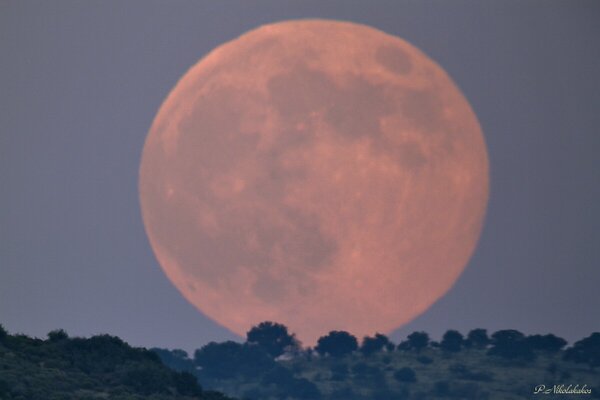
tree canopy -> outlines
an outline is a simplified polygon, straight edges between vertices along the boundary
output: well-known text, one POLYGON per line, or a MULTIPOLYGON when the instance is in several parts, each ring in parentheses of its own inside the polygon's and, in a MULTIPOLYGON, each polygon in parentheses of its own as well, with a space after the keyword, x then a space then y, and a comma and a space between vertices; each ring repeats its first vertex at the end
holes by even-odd
POLYGON ((429 336, 426 332, 413 332, 406 338, 408 339, 399 346, 400 349, 413 349, 419 351, 427 347, 430 341, 429 336))
POLYGON ((525 339, 525 335, 517 330, 502 330, 495 332, 492 336, 492 346, 488 352, 488 354, 502 357, 508 359, 527 361, 532 361, 535 357, 535 355, 525 339))
POLYGON ((108 335, 99 335, 88 338, 69 338, 64 331, 59 329, 49 333, 47 341, 22 335, 10 335, 6 332, 0 343, 0 399, 13 400, 79 400, 95 398, 108 398, 116 400, 140 400, 146 398, 156 400, 219 400, 227 400, 226 396, 218 393, 203 391, 194 376, 187 372, 177 372, 170 369, 162 363, 156 354, 146 349, 132 347, 117 337, 108 335))
POLYGON ((443 336, 442 340, 440 344, 440 348, 445 351, 451 352, 455 352, 460 351, 463 344, 464 339, 462 334, 455 330, 448 330, 443 336))
POLYGON ((358 349, 358 343, 356 337, 344 331, 331 331, 329 334, 318 339, 317 345, 315 349, 319 354, 323 355, 327 354, 334 357, 341 357, 351 353, 358 349))
POLYGON ((300 344, 293 334, 288 333, 287 327, 281 324, 268 321, 265 321, 251 328, 247 333, 247 343, 258 345, 274 358, 275 358, 287 352, 291 353, 296 352, 300 349, 300 344))
POLYGON ((592 368, 600 366, 600 332, 594 332, 588 337, 575 342, 573 346, 566 350, 564 358, 567 360, 573 361, 579 363, 587 363, 592 368))
POLYGON ((490 340, 487 333, 486 329, 477 328, 470 331, 467 336, 465 343, 466 347, 484 348, 490 344, 490 340))
POLYGON ((364 337, 360 348, 360 352, 366 355, 368 355, 385 350, 391 351, 395 347, 386 336, 377 332, 373 338, 368 336, 364 337))
POLYGON ((238 376, 243 376, 250 377, 255 376, 264 370, 271 368, 275 364, 271 356, 258 346, 247 344, 242 344, 231 341, 227 341, 222 343, 211 342, 195 352, 194 357, 195 364, 201 368, 202 373, 214 378, 232 378, 238 376))

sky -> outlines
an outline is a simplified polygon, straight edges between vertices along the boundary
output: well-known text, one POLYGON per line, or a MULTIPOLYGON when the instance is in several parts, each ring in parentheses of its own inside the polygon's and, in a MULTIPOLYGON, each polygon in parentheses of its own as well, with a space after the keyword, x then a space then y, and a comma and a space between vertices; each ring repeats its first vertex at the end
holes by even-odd
POLYGON ((89 1, 0 1, 0 324, 9 330, 43 338, 49 330, 64 328, 70 335, 114 334, 137 346, 195 349, 209 342, 240 338, 196 311, 167 279, 155 259, 142 224, 138 194, 138 174, 143 144, 156 112, 176 81, 208 51, 262 24, 298 18, 325 18, 363 23, 409 41, 442 66, 455 81, 477 114, 488 147, 491 191, 485 222, 477 249, 456 285, 424 314, 390 335, 395 342, 420 329, 438 339, 447 329, 518 329, 525 333, 554 333, 572 342, 598 330, 600 238, 600 169, 598 165, 600 106, 600 3, 593 1, 252 1, 89 1))

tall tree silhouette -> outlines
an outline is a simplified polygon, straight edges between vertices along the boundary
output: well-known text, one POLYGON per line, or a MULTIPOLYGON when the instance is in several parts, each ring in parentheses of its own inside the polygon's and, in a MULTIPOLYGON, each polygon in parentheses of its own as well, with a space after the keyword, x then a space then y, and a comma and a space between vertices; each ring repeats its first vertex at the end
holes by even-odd
POLYGON ((358 349, 358 343, 355 337, 347 332, 343 331, 331 331, 329 334, 318 339, 318 343, 315 349, 319 354, 323 355, 328 354, 334 357, 340 357, 349 354, 358 349))
POLYGON ((495 332, 492 336, 492 347, 487 354, 499 356, 504 358, 517 360, 530 361, 534 359, 535 355, 525 339, 525 336, 520 332, 516 330, 502 330, 495 332))
POLYGON ((286 352, 293 352, 300 349, 300 344, 293 334, 290 334, 287 327, 282 324, 276 323, 269 321, 265 321, 256 326, 252 327, 247 333, 246 337, 249 344, 256 344, 262 348, 274 358, 278 357, 286 352))
POLYGON ((412 332, 407 338, 406 344, 405 346, 410 349, 413 349, 419 352, 426 347, 427 347, 430 341, 429 335, 425 332, 412 332))
POLYGON ((448 352, 456 352, 460 351, 464 341, 463 335, 459 332, 455 330, 448 330, 443 336, 440 346, 441 349, 448 352))
POLYGON ((386 336, 377 332, 374 337, 364 337, 359 351, 365 355, 369 355, 374 353, 379 352, 385 349, 390 350, 394 348, 394 346, 386 336))
POLYGON ((487 347, 490 343, 490 339, 488 336, 486 329, 477 328, 472 330, 468 333, 467 338, 464 344, 468 347, 483 348, 487 347))

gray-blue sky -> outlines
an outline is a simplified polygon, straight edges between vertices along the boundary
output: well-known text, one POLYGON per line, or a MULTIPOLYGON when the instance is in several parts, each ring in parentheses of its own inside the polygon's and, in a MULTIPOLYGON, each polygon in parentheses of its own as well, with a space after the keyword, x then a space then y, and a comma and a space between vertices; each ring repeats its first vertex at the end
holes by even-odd
POLYGON ((597 2, 567 1, 407 1, 299 1, 151 2, 3 1, 0 8, 0 322, 11 331, 41 336, 58 326, 77 336, 110 331, 137 345, 194 348, 207 342, 235 337, 198 313, 167 280, 154 258, 142 226, 137 189, 138 170, 143 142, 158 106, 182 74, 209 50, 259 25, 280 20, 311 17, 339 19, 363 23, 409 40, 445 68, 469 99, 484 129, 490 157, 491 196, 481 241, 467 269, 450 292, 418 319, 391 336, 396 340, 414 330, 425 330, 437 336, 450 328, 466 331, 477 326, 489 329, 516 328, 528 333, 554 332, 572 341, 598 329, 599 239, 600 175, 596 155, 599 149, 600 61, 600 8, 597 2))

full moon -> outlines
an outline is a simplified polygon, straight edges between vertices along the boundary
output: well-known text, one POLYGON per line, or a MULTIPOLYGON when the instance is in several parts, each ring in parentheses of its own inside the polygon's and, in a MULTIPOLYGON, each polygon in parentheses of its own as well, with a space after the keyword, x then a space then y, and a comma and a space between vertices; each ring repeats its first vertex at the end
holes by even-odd
POLYGON ((199 61, 178 82, 160 108, 148 134, 142 154, 139 184, 142 216, 152 248, 166 275, 188 301, 216 322, 243 336, 255 324, 267 320, 285 324, 304 344, 311 344, 331 330, 345 330, 359 337, 393 330, 419 316, 452 287, 471 257, 480 234, 488 198, 488 161, 485 143, 477 118, 464 96, 441 67, 408 42, 375 29, 354 23, 319 20, 301 20, 264 25, 220 46, 199 61))

